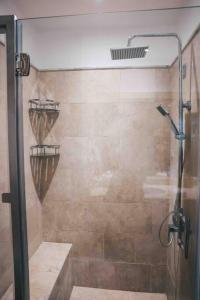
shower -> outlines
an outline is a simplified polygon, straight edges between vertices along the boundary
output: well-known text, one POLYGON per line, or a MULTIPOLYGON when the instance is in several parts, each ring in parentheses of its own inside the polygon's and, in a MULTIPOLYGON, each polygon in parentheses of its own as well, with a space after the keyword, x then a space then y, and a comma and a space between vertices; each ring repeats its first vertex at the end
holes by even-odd
POLYGON ((178 129, 169 112, 162 107, 161 105, 157 106, 157 110, 165 117, 167 118, 169 122, 176 139, 178 140, 178 145, 179 149, 178 154, 178 174, 176 200, 175 198, 174 208, 166 217, 161 224, 159 232, 159 239, 161 243, 164 247, 168 247, 171 245, 174 238, 174 234, 177 233, 177 242, 179 246, 183 251, 186 259, 188 255, 188 245, 190 230, 190 223, 189 219, 185 215, 181 203, 182 180, 183 172, 184 161, 183 152, 183 143, 186 137, 184 131, 183 121, 184 109, 185 108, 189 110, 191 109, 191 102, 189 101, 185 103, 183 101, 183 79, 182 56, 182 43, 180 37, 175 33, 152 33, 150 34, 135 34, 129 37, 127 42, 127 46, 123 49, 110 49, 112 59, 142 58, 144 57, 149 49, 149 47, 145 46, 135 48, 131 48, 131 44, 134 39, 139 38, 175 38, 178 43, 178 55, 179 77, 179 104, 178 108, 179 112, 179 116, 178 129), (172 224, 168 224, 168 238, 167 242, 164 242, 161 237, 162 228, 167 221, 170 216, 172 216, 172 224), (133 53, 131 56, 129 52, 133 53))
POLYGON ((158 0, 148 6, 141 1, 141 7, 116 3, 110 10, 106 2, 87 9, 95 13, 84 13, 84 7, 76 4, 77 13, 64 15, 69 10, 64 3, 54 17, 55 6, 47 16, 45 4, 35 10, 25 0, 20 0, 20 7, 2 7, 6 11, 23 9, 20 20, 14 15, 0 16, 0 95, 2 128, 0 158, 1 173, 0 180, 0 267, 1 273, 0 300, 115 300, 200 300, 200 164, 200 99, 199 95, 200 85, 200 5, 161 5, 158 0))

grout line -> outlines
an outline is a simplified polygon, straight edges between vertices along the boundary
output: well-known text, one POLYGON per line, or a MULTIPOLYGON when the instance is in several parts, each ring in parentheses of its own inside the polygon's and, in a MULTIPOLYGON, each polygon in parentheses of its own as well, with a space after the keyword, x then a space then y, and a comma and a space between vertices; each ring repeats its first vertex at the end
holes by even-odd
POLYGON ((103 233, 103 259, 105 262, 105 230, 103 233))

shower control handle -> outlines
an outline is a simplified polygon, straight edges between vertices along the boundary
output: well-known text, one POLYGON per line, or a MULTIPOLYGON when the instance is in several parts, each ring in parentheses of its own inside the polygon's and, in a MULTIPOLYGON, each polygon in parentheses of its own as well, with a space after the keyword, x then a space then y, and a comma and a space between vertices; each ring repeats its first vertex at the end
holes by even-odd
POLYGON ((175 234, 173 233, 178 233, 180 230, 180 228, 174 224, 169 224, 168 227, 168 241, 170 241, 171 237, 171 235, 175 234))

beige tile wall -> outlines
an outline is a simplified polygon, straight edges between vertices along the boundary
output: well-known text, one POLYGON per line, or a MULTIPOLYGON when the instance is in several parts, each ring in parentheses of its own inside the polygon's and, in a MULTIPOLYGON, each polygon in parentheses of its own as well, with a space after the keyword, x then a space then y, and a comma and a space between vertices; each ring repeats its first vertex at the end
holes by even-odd
MULTIPOLYGON (((183 56, 183 64, 186 64, 186 77, 183 82, 183 92, 184 102, 191 99, 192 103, 192 109, 190 113, 186 111, 184 117, 186 134, 185 151, 185 158, 183 184, 182 205, 186 214, 191 220, 191 227, 192 233, 190 237, 189 257, 186 261, 181 251, 177 248, 174 256, 174 249, 171 248, 168 253, 169 283, 168 294, 169 300, 175 300, 175 293, 177 293, 177 300, 189 300, 194 298, 194 289, 196 245, 197 235, 196 229, 197 221, 197 216, 199 197, 199 185, 198 181, 199 175, 198 165, 199 159, 199 119, 200 71, 200 34, 198 33, 184 51, 183 56), (174 265, 179 261, 177 274, 174 265)), ((178 147, 177 143, 172 136, 171 138, 170 181, 172 189, 170 195, 170 206, 173 207, 175 197, 177 174, 177 169, 178 147)), ((178 73, 177 64, 175 64, 171 70, 172 86, 172 105, 171 110, 174 118, 178 123, 178 73)))
POLYGON ((39 73, 40 83, 40 97, 54 99, 60 102, 60 114, 50 134, 46 139, 46 143, 57 143, 61 145, 61 154, 57 169, 42 206, 43 214, 43 237, 45 241, 73 242, 73 267, 74 283, 79 285, 108 288, 149 291, 161 291, 165 290, 166 258, 165 249, 161 248, 158 239, 158 227, 163 217, 168 212, 168 176, 170 157, 170 137, 168 125, 155 109, 158 104, 170 105, 170 75, 167 69, 138 69, 129 70, 66 71, 44 72, 39 73))
MULTIPOLYGON (((168 178, 166 174, 169 166, 169 131, 164 121, 155 110, 157 103, 163 103, 169 106, 170 95, 169 84, 169 72, 165 70, 134 70, 62 72, 39 72, 31 67, 31 75, 23 80, 25 160, 25 169, 29 252, 31 256, 39 245, 42 239, 42 217, 44 224, 43 231, 45 240, 73 242, 74 246, 73 255, 73 267, 74 283, 79 284, 100 287, 136 290, 147 290, 160 291, 164 289, 164 280, 160 281, 160 276, 164 278, 166 271, 166 253, 160 246, 157 239, 158 226, 162 217, 168 209, 168 178), (39 96, 51 98, 61 101, 61 110, 60 115, 46 141, 61 144, 61 155, 58 167, 42 207, 35 190, 30 167, 30 146, 36 143, 28 115, 28 100, 39 96), (80 276, 80 270, 84 270, 84 275, 80 276)), ((6 209, 6 205, 2 205, 1 213, 6 209)), ((10 275, 6 285, 12 280, 10 275)), ((6 149, 0 149, 6 153, 6 149)))

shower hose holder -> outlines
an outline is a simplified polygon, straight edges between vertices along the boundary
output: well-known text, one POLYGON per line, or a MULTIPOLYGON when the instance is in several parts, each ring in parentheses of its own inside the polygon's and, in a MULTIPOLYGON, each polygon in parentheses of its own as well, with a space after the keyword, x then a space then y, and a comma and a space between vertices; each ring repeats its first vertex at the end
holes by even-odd
POLYGON ((182 132, 177 134, 176 133, 175 138, 180 141, 181 140, 185 140, 186 137, 184 133, 182 132))

